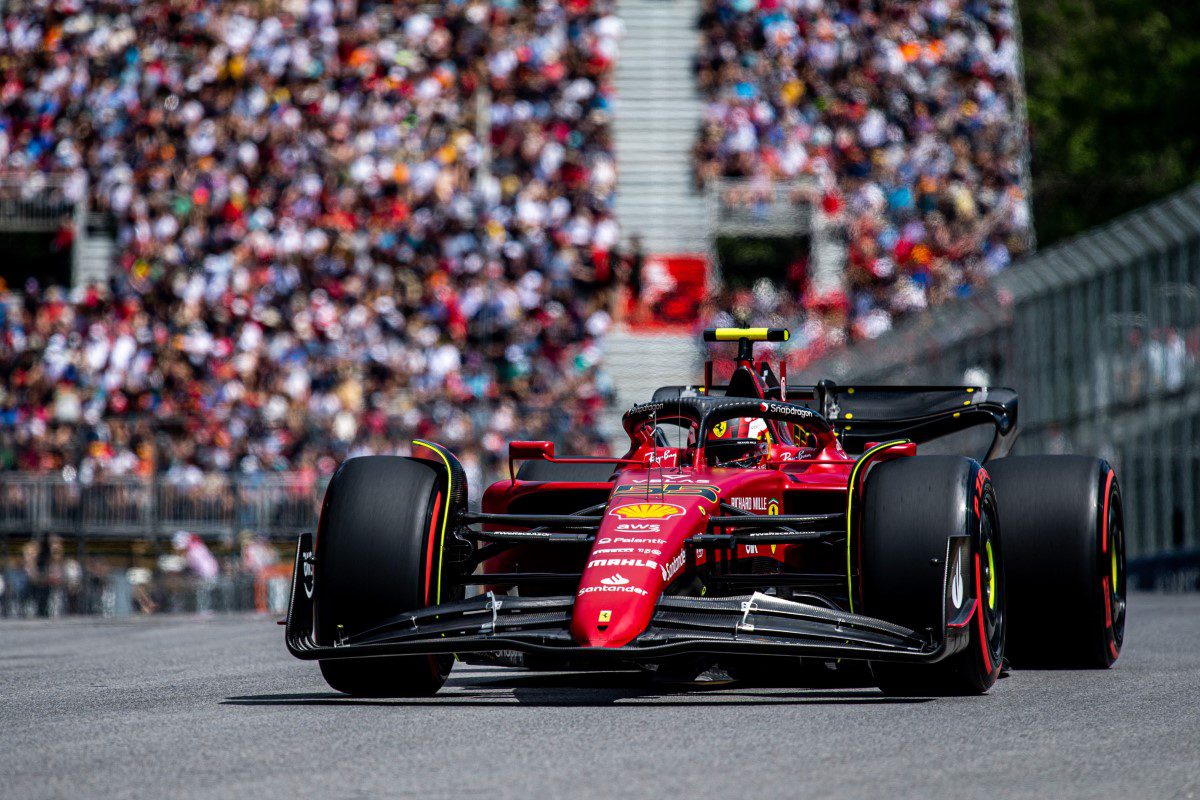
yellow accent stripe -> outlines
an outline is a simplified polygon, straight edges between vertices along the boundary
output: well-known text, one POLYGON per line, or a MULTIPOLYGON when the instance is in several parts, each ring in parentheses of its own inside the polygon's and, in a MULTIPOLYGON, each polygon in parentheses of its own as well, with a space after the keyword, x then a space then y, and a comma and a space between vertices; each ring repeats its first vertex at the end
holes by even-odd
POLYGON ((989 578, 988 599, 988 605, 990 609, 995 609, 995 600, 996 584, 994 554, 990 538, 985 544, 986 552, 988 560, 989 578))
MULTIPOLYGON (((736 341, 743 338, 753 341, 766 341, 769 329, 765 327, 759 328, 718 328, 714 330, 714 337, 716 341, 736 341)), ((785 332, 784 337, 786 342, 790 337, 790 333, 785 332)))
POLYGON ((1117 593, 1118 567, 1118 560, 1115 548, 1117 544, 1113 540, 1111 548, 1111 569, 1112 581, 1111 585, 1113 593, 1117 593))
POLYGON ((847 552, 846 556, 847 584, 850 612, 854 614, 852 583, 852 517, 851 512, 855 488, 859 470, 874 454, 894 446, 907 443, 911 440, 902 439, 880 444, 863 453, 853 467, 848 484, 846 517, 847 521, 847 552))
POLYGON ((440 604, 441 581, 444 553, 444 544, 450 508, 450 497, 452 490, 452 471, 448 460, 437 445, 421 440, 413 440, 413 444, 424 447, 436 453, 446 466, 447 472, 447 494, 444 504, 444 509, 439 546, 437 580, 435 599, 435 604, 440 604))

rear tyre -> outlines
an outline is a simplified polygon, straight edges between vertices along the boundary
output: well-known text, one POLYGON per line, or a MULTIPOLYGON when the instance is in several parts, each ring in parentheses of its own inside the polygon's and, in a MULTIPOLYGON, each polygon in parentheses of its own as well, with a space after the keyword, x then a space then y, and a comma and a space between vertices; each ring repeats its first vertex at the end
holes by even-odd
POLYGON ((966 648, 936 664, 904 664, 880 661, 870 663, 879 688, 889 695, 972 695, 987 692, 999 677, 1005 644, 1005 588, 995 496, 985 471, 973 460, 956 456, 924 456, 897 459, 874 466, 867 477, 862 502, 860 580, 864 612, 918 630, 939 630, 943 623, 945 561, 949 535, 968 535, 972 541, 967 580, 979 602, 968 625, 969 642, 966 648))
POLYGON ((1112 468, 1102 459, 1079 456, 1031 456, 1003 458, 988 465, 999 501, 1005 536, 1005 566, 1011 590, 1009 609, 1011 627, 1008 654, 1015 667, 1107 668, 1117 660, 1123 643, 1126 614, 1126 575, 1123 509, 1119 486, 1112 468))
MULTIPOLYGON (((326 492, 318 525, 314 590, 315 634, 319 645, 330 646, 339 638, 364 632, 400 612, 437 603, 440 560, 439 538, 447 501, 443 477, 433 465, 417 460, 389 455, 348 459, 335 473, 326 492)), ((418 696, 434 694, 444 683, 453 663, 453 655, 431 656, 393 656, 358 659, 330 659, 319 661, 323 677, 334 690, 357 696, 418 696)))

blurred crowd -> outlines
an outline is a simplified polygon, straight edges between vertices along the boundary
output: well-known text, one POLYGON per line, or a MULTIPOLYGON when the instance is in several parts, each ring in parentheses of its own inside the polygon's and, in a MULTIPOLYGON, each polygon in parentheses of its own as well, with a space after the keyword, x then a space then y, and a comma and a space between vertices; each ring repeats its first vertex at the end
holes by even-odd
POLYGON ((700 186, 725 178, 750 181, 726 202, 753 201, 756 188, 778 181, 810 184, 821 213, 846 237, 846 294, 805 298, 803 289, 785 292, 810 307, 815 347, 880 336, 898 317, 973 291, 1031 246, 1031 219, 1022 181, 1026 131, 1022 127, 1019 50, 1014 34, 1015 16, 1012 0, 705 0, 696 69, 707 102, 694 150, 695 177, 700 186))
POLYGON ((196 0, 14 0, 5 4, 0 41, 0 173, 35 184, 49 174, 68 174, 67 189, 115 221, 119 259, 112 284, 71 291, 33 281, 0 294, 0 469, 63 470, 72 476, 165 474, 186 482, 206 471, 329 473, 347 455, 404 450, 413 435, 438 439, 460 452, 469 472, 488 470, 508 438, 553 438, 575 453, 603 449, 595 424, 611 392, 598 368, 598 343, 607 331, 618 233, 612 207, 616 172, 611 140, 612 70, 621 29, 610 0, 394 3, 343 0, 231 2, 196 0))
POLYGON ((17 551, 7 551, 7 563, 0 562, 0 617, 56 617, 69 614, 129 615, 134 613, 242 611, 285 612, 290 589, 291 565, 274 545, 246 530, 232 542, 211 541, 182 530, 162 542, 139 542, 139 554, 116 559, 86 552, 75 543, 55 534, 45 534, 25 542, 17 551), (120 562, 134 562, 134 566, 120 566, 120 562))

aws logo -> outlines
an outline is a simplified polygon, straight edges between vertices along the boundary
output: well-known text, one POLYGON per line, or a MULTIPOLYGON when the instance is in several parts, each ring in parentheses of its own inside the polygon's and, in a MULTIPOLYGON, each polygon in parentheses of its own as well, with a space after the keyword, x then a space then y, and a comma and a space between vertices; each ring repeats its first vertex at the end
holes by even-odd
POLYGON ((682 507, 669 503, 638 503, 611 509, 608 514, 628 520, 660 520, 682 515, 685 511, 682 507))

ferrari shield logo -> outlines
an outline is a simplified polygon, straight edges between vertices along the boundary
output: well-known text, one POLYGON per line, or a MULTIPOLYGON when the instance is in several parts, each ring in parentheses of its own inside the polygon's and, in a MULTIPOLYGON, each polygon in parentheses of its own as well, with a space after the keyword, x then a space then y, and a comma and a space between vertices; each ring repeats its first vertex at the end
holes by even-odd
POLYGON ((611 610, 602 610, 599 612, 598 621, 600 623, 607 623, 611 621, 612 614, 611 610))
POLYGON ((723 437, 728 429, 727 421, 722 421, 713 426, 712 433, 714 437, 723 437))

